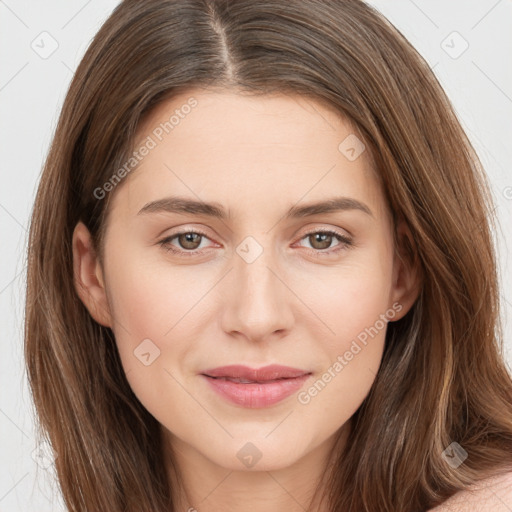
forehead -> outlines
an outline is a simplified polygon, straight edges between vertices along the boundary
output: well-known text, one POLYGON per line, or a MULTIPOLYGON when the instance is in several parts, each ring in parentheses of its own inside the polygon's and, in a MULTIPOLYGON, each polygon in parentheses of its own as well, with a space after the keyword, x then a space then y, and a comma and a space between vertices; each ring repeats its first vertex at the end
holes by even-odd
POLYGON ((323 134, 334 131, 338 137, 344 132, 356 135, 357 129, 347 118, 323 101, 293 93, 253 94, 229 90, 201 89, 191 89, 162 102, 146 114, 137 131, 138 140, 150 135, 158 143, 165 143, 172 138, 176 140, 196 134, 208 136, 201 142, 204 144, 213 142, 251 145, 296 146, 296 151, 305 137, 310 138, 313 133, 323 134))
POLYGON ((352 123, 323 103, 304 96, 293 94, 251 95, 230 91, 191 89, 159 104, 145 117, 138 127, 135 150, 145 145, 149 148, 129 177, 128 194, 136 204, 139 196, 153 200, 166 194, 195 196, 205 200, 213 200, 229 205, 235 197, 237 204, 266 198, 267 204, 279 203, 283 197, 287 203, 299 201, 303 197, 309 201, 338 193, 342 195, 364 196, 367 201, 379 202, 380 194, 370 154, 360 134, 352 123))

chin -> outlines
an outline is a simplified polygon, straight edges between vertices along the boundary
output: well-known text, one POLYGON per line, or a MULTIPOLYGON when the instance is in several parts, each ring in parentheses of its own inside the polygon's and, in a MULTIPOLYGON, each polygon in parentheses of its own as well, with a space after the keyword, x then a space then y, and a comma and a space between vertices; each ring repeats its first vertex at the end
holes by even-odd
POLYGON ((256 436, 253 438, 239 438, 231 439, 224 446, 216 445, 220 448, 213 453, 203 452, 212 462, 227 469, 234 471, 274 471, 286 468, 292 465, 300 459, 302 453, 297 450, 297 446, 301 446, 305 443, 288 438, 288 443, 283 445, 283 439, 279 437, 271 440, 256 436))

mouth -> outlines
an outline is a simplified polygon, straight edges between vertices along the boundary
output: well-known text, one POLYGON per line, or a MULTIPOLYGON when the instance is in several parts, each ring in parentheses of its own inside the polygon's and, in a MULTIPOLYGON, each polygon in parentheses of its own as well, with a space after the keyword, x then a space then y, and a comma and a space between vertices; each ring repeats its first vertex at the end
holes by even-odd
POLYGON ((277 365, 272 365, 257 369, 236 365, 231 365, 208 370, 201 373, 213 390, 225 399, 237 405, 248 408, 262 408, 270 406, 283 400, 299 390, 310 376, 311 372, 295 368, 277 365))

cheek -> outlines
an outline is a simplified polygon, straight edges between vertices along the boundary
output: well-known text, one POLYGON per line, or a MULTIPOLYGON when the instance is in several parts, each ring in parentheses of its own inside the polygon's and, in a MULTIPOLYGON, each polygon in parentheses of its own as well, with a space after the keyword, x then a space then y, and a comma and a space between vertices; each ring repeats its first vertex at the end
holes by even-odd
POLYGON ((391 266, 389 262, 375 253, 332 271, 329 276, 317 283, 314 294, 310 295, 315 312, 325 326, 325 345, 331 355, 336 351, 346 350, 352 340, 358 338, 364 341, 366 332, 376 326, 378 331, 385 330, 382 319, 388 310, 391 290, 391 266))
POLYGON ((320 430, 319 437, 333 432, 347 421, 358 409, 368 394, 375 380, 381 361, 384 348, 387 322, 381 318, 387 312, 387 305, 382 293, 371 293, 376 290, 367 282, 362 280, 355 282, 345 281, 346 287, 335 296, 330 295, 324 304, 325 322, 334 332, 317 338, 316 345, 318 353, 322 353, 314 378, 297 396, 298 401, 304 408, 303 414, 315 425, 318 417, 323 417, 323 425, 320 430), (369 286, 362 289, 362 285, 369 286))
POLYGON ((137 258, 134 251, 130 258, 120 259, 118 264, 109 268, 108 279, 109 298, 115 321, 114 335, 124 371, 131 388, 144 407, 160 422, 168 421, 166 408, 169 404, 168 400, 184 414, 198 414, 180 384, 182 377, 176 370, 175 361, 182 361, 193 348, 189 342, 191 336, 189 319, 194 313, 193 307, 207 290, 201 290, 192 285, 183 280, 183 271, 170 271, 153 264, 141 264, 141 258, 137 258))
POLYGON ((382 253, 375 251, 333 272, 328 278, 317 283, 315 295, 310 294, 312 307, 323 325, 321 338, 316 334, 317 346, 323 353, 315 380, 298 396, 299 402, 305 405, 316 401, 315 406, 307 408, 309 414, 317 414, 322 405, 329 409, 330 419, 334 424, 346 421, 358 408, 368 393, 376 377, 384 349, 387 319, 393 317, 393 309, 389 304, 391 285, 391 260, 382 257, 382 253))
POLYGON ((183 391, 178 383, 182 380, 181 367, 176 362, 188 361, 198 347, 190 340, 198 340, 208 326, 198 320, 208 305, 208 292, 219 279, 211 270, 181 266, 173 267, 162 259, 155 261, 141 255, 135 249, 130 252, 130 257, 111 259, 119 263, 111 266, 106 273, 111 307, 115 321, 114 335, 124 370, 134 393, 152 414, 160 410, 163 391, 180 402, 183 391))
POLYGON ((379 293, 373 287, 376 283, 370 283, 362 280, 358 282, 345 282, 345 286, 336 297, 331 296, 325 307, 327 312, 326 317, 330 319, 329 324, 332 332, 324 338, 324 346, 328 361, 326 369, 332 375, 336 373, 338 385, 345 388, 353 388, 360 385, 364 386, 371 383, 379 367, 383 350, 387 325, 386 316, 389 312, 385 294, 379 293))
POLYGON ((192 308, 201 301, 211 286, 211 277, 197 268, 193 270, 184 266, 173 267, 169 264, 163 264, 133 253, 129 258, 125 258, 108 271, 108 285, 111 308, 117 323, 117 330, 122 335, 127 331, 132 339, 154 338, 162 341, 171 331, 175 331, 190 312, 193 314, 192 308))

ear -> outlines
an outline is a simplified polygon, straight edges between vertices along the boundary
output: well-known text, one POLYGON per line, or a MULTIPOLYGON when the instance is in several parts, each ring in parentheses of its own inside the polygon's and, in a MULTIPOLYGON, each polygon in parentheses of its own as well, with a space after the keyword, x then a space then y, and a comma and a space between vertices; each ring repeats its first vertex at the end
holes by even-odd
POLYGON ((391 304, 398 303, 401 307, 391 321, 395 321, 404 317, 411 308, 419 295, 421 288, 423 277, 419 261, 416 254, 413 243, 413 238, 406 223, 403 219, 398 222, 396 230, 396 247, 393 265, 393 276, 391 296, 391 304))
POLYGON ((72 240, 74 279, 74 286, 80 298, 95 321, 106 327, 112 327, 112 318, 106 294, 103 275, 100 263, 98 259, 90 233, 86 226, 80 221, 75 227, 72 240))

